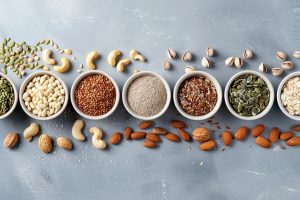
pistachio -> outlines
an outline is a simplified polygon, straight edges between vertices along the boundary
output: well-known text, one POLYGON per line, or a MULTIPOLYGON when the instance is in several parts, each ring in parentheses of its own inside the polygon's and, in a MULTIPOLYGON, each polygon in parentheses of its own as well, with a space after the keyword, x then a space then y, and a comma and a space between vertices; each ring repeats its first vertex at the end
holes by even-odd
POLYGON ((276 77, 281 75, 283 71, 283 69, 278 67, 274 67, 276 68, 272 68, 272 72, 273 76, 277 76, 276 77))
POLYGON ((203 67, 209 68, 211 65, 211 61, 205 57, 204 56, 201 62, 203 67))
POLYGON ((187 65, 185 69, 186 74, 187 73, 190 73, 194 71, 196 71, 195 67, 188 65, 187 65))
POLYGON ((225 61, 225 65, 228 66, 228 67, 233 65, 234 63, 234 57, 228 57, 225 61))
POLYGON ((281 63, 281 67, 284 69, 288 69, 288 70, 293 68, 293 63, 290 61, 284 61, 281 63))
POLYGON ((263 72, 267 72, 267 66, 263 63, 262 62, 259 66, 259 71, 263 72))
POLYGON ((248 59, 252 58, 253 54, 251 50, 247 49, 245 50, 244 50, 243 54, 243 58, 248 59))
POLYGON ((171 59, 177 58, 176 57, 176 51, 174 49, 170 48, 168 48, 167 53, 168 57, 171 59))
POLYGON ((186 51, 183 55, 182 60, 186 62, 190 61, 192 58, 192 53, 190 51, 186 51))
POLYGON ((276 54, 277 59, 279 59, 281 61, 285 61, 286 59, 286 54, 284 52, 278 51, 276 54))
POLYGON ((243 64, 243 59, 239 57, 235 57, 234 60, 234 64, 237 68, 241 68, 243 64))
POLYGON ((298 59, 300 58, 300 51, 295 51, 293 54, 294 57, 298 59))
POLYGON ((214 49, 212 47, 208 47, 206 50, 206 53, 207 57, 212 57, 214 54, 214 49))
POLYGON ((168 60, 164 60, 163 63, 163 69, 165 70, 169 70, 171 66, 170 62, 168 60))

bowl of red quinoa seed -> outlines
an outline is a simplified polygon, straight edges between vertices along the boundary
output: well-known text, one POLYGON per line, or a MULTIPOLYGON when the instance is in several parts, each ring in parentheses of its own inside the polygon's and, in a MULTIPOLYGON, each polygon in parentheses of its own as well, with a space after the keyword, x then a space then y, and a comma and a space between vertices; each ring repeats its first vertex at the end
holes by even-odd
POLYGON ((165 113, 169 106, 171 99, 171 91, 169 85, 165 79, 156 73, 148 71, 142 71, 144 72, 139 72, 133 75, 128 79, 124 85, 122 93, 122 98, 124 106, 129 113, 134 117, 138 119, 145 120, 153 120, 159 117, 165 113))
POLYGON ((103 119, 111 115, 116 109, 118 105, 120 97, 119 89, 117 83, 109 75, 104 72, 96 70, 92 70, 84 73, 79 76, 74 82, 71 89, 71 101, 74 108, 76 112, 85 118, 93 120, 103 119))
POLYGON ((219 83, 213 76, 208 73, 201 71, 193 71, 195 72, 188 73, 184 75, 176 82, 173 93, 173 99, 175 106, 180 113, 185 117, 192 120, 204 120, 209 118, 213 116, 217 112, 221 105, 222 101, 222 91, 221 87, 219 83))

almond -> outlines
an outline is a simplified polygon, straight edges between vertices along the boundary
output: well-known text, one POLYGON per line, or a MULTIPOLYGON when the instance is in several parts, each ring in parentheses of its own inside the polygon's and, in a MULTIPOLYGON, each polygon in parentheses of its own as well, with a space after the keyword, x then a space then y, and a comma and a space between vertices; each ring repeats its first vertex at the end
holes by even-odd
POLYGON ((292 132, 282 132, 280 135, 280 139, 285 141, 288 140, 294 136, 294 133, 292 132))
POLYGON ((160 135, 164 135, 168 133, 169 132, 165 129, 161 127, 154 127, 152 131, 152 133, 160 135))
POLYGON ((5 138, 3 143, 4 147, 9 148, 10 148, 10 149, 15 147, 19 140, 19 135, 15 132, 10 132, 12 133, 8 133, 5 138))
POLYGON ((138 127, 141 129, 146 129, 150 128, 153 124, 153 122, 151 121, 143 121, 139 123, 138 127))
POLYGON ((133 131, 134 130, 130 127, 126 127, 124 130, 124 136, 126 140, 132 139, 131 138, 131 134, 133 131))
POLYGON ((274 143, 276 143, 278 140, 280 133, 278 128, 276 127, 275 127, 270 131, 269 136, 269 140, 274 143))
POLYGON ((215 149, 216 143, 214 140, 210 140, 208 141, 207 141, 199 145, 199 149, 203 151, 208 151, 213 149, 214 147, 215 149))
POLYGON ((210 132, 207 128, 203 128, 202 127, 194 129, 194 131, 192 133, 193 139, 197 141, 204 142, 210 140, 210 132))
POLYGON ((180 142, 180 140, 179 136, 176 135, 176 134, 169 132, 165 135, 165 138, 173 142, 180 142))
POLYGON ((135 132, 131 133, 131 138, 132 140, 136 140, 140 139, 145 138, 146 134, 146 132, 138 131, 140 132, 135 132))
POLYGON ((157 146, 158 145, 154 142, 147 139, 146 139, 143 144, 145 146, 143 147, 152 148, 156 148, 157 146))
POLYGON ((300 124, 299 124, 292 126, 291 130, 294 131, 300 131, 300 124))
POLYGON ((221 137, 223 142, 225 146, 230 146, 232 141, 232 135, 230 131, 225 131, 223 132, 221 137))
POLYGON ((47 154, 51 152, 53 149, 53 145, 52 140, 50 136, 46 134, 42 134, 39 138, 38 142, 39 148, 41 151, 47 154))
POLYGON ((265 128, 266 127, 262 124, 258 124, 260 125, 256 125, 251 131, 251 135, 254 137, 256 137, 260 135, 264 132, 265 128))
POLYGON ((262 136, 257 136, 259 137, 256 137, 255 141, 257 145, 258 145, 264 148, 270 148, 271 146, 271 142, 267 139, 262 136))
POLYGON ((116 132, 111 135, 109 140, 111 144, 115 145, 119 143, 120 142, 122 138, 122 134, 120 132, 116 132))
POLYGON ((57 136, 56 142, 59 147, 66 150, 71 150, 73 147, 73 145, 70 139, 66 137, 60 136, 58 138, 57 136))
POLYGON ((146 136, 147 139, 153 142, 160 143, 161 141, 159 136, 153 133, 148 133, 146 136))
POLYGON ((292 146, 299 146, 300 144, 300 137, 294 137, 290 138, 287 142, 286 141, 287 145, 292 146))
POLYGON ((179 136, 180 135, 182 138, 184 140, 187 142, 190 142, 191 140, 191 138, 190 134, 186 132, 186 131, 182 129, 178 129, 179 136))
POLYGON ((241 141, 245 139, 247 135, 248 129, 249 128, 245 126, 241 126, 243 127, 238 128, 235 133, 235 137, 236 139, 241 141))
POLYGON ((171 122, 171 126, 178 129, 182 129, 186 127, 186 125, 183 121, 177 120, 172 120, 171 122))

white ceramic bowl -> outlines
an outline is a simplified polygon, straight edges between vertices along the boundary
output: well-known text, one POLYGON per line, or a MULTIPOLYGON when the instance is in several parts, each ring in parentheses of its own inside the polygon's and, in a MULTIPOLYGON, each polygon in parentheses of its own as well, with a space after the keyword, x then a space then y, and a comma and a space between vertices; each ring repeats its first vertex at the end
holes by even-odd
POLYGON ((289 113, 287 111, 283 105, 281 101, 280 95, 281 97, 281 92, 285 83, 291 78, 295 77, 296 76, 300 76, 300 71, 297 72, 294 72, 286 76, 280 83, 277 90, 277 102, 279 107, 284 114, 288 117, 294 120, 300 121, 300 116, 296 116, 289 113))
POLYGON ((213 76, 206 72, 202 71, 195 71, 193 72, 184 74, 182 77, 181 76, 177 82, 176 82, 173 93, 173 100, 176 107, 179 112, 185 117, 192 120, 203 120, 207 119, 211 117, 217 112, 221 105, 222 101, 222 89, 219 83, 213 76), (216 89, 217 95, 217 101, 215 106, 214 109, 205 115, 199 116, 194 116, 187 113, 183 110, 178 101, 178 91, 182 83, 187 79, 194 76, 203 76, 210 80, 214 85, 216 89))
POLYGON ((112 77, 107 74, 104 72, 97 70, 92 70, 81 74, 81 75, 76 78, 72 86, 71 91, 71 102, 76 112, 83 117, 89 119, 93 120, 97 120, 106 118, 112 114, 116 109, 119 103, 120 97, 120 93, 119 88, 117 84, 112 77), (76 104, 74 96, 75 94, 75 90, 79 82, 84 78, 90 75, 94 75, 92 74, 97 74, 102 75, 108 78, 113 84, 115 88, 116 94, 115 104, 114 105, 110 111, 102 115, 96 116, 87 115, 80 110, 76 104))
POLYGON ((1 116, 0 115, 0 119, 3 119, 10 115, 15 109, 17 105, 18 101, 18 92, 16 87, 14 83, 9 77, 4 74, 0 72, 0 76, 4 77, 5 79, 9 81, 9 82, 12 86, 14 93, 14 102, 12 106, 8 112, 1 116))
POLYGON ((129 78, 125 83, 123 87, 122 94, 122 99, 124 106, 129 113, 134 117, 138 119, 145 120, 153 120, 159 117, 165 113, 169 106, 171 98, 171 91, 169 85, 165 79, 158 74, 154 72, 148 71, 143 71, 132 75, 129 78), (157 77, 161 80, 165 87, 167 93, 167 97, 165 105, 161 111, 155 115, 147 117, 139 115, 133 111, 131 109, 127 101, 127 92, 128 88, 132 82, 133 81, 137 78, 145 75, 149 75, 157 77))
POLYGON ((20 88, 19 95, 19 100, 22 108, 26 114, 32 118, 39 120, 48 120, 53 119, 57 117, 61 114, 62 114, 66 107, 68 103, 69 98, 68 89, 66 85, 62 79, 57 75, 54 73, 47 71, 39 71, 41 72, 36 72, 27 77, 23 82, 20 88), (29 111, 25 105, 23 98, 23 95, 29 82, 35 77, 37 76, 41 76, 44 75, 48 75, 53 77, 60 82, 65 92, 65 99, 64 103, 61 108, 58 112, 50 116, 46 117, 40 117, 36 115, 29 111))
POLYGON ((273 105, 274 101, 274 89, 271 82, 269 81, 267 77, 260 73, 252 70, 246 70, 237 73, 229 79, 229 80, 226 85, 224 93, 225 102, 228 109, 233 115, 240 119, 245 120, 256 120, 264 116, 269 112, 273 105), (269 88, 270 96, 269 104, 267 106, 262 112, 257 115, 248 117, 239 115, 238 113, 234 111, 229 101, 228 97, 228 93, 231 85, 234 80, 238 77, 245 74, 253 74, 258 76, 264 80, 268 87, 269 88))

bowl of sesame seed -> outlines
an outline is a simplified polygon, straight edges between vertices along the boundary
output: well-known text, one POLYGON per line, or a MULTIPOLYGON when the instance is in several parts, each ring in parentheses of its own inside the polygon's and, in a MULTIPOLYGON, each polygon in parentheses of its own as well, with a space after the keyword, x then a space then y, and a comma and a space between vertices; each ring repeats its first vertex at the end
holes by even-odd
POLYGON ((106 118, 112 114, 116 109, 118 105, 120 98, 120 94, 118 86, 116 82, 109 75, 104 72, 96 70, 92 70, 84 73, 79 76, 74 82, 71 89, 71 102, 76 112, 83 117, 88 119, 95 120, 106 118))

